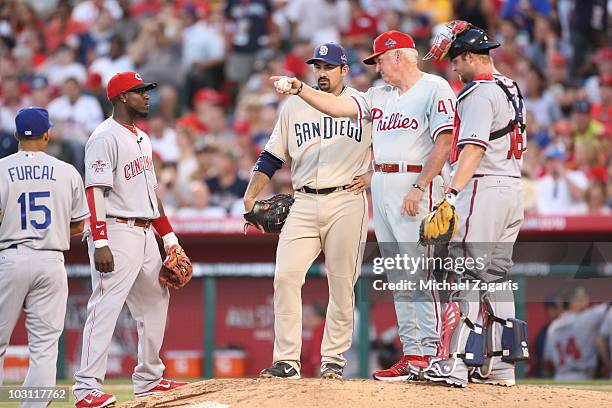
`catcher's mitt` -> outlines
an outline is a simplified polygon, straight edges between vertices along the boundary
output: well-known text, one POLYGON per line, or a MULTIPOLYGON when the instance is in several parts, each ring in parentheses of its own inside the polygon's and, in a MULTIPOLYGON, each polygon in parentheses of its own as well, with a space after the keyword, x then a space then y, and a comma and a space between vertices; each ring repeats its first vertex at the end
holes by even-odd
POLYGON ((433 209, 421 222, 419 232, 419 244, 426 245, 448 243, 457 229, 458 219, 454 206, 445 199, 443 199, 435 205, 433 209))
POLYGON ((160 270, 159 279, 160 283, 169 288, 179 289, 186 285, 190 280, 192 276, 193 270, 191 262, 180 245, 175 245, 168 249, 166 257, 160 270))
POLYGON ((279 233, 283 226, 289 213, 290 207, 294 202, 294 198, 288 194, 279 194, 265 200, 256 201, 251 211, 244 214, 244 217, 248 224, 250 224, 262 229, 266 232, 279 233))

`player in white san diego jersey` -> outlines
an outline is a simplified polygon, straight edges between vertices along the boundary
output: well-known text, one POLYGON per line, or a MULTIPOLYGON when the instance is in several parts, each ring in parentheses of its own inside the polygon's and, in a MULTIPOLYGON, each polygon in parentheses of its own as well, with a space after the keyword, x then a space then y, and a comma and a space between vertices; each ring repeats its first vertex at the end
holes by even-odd
MULTIPOLYGON (((329 289, 329 303, 326 314, 325 329, 321 347, 321 378, 342 378, 346 360, 343 355, 350 347, 353 330, 354 286, 360 273, 364 246, 367 240, 368 206, 364 188, 367 183, 359 181, 368 171, 371 152, 371 127, 368 122, 360 126, 349 118, 333 118, 315 109, 297 97, 289 97, 281 112, 277 123, 256 165, 245 195, 245 209, 250 211, 257 196, 273 175, 285 163, 290 163, 292 182, 295 191, 295 200, 279 237, 274 284, 275 335, 273 365, 260 373, 261 377, 300 378, 301 324, 301 289, 308 269, 320 253, 324 253, 329 289)), ((306 62, 312 65, 319 88, 331 95, 351 95, 359 93, 343 83, 349 69, 345 50, 339 44, 327 43, 316 48, 313 57, 306 62)))
MULTIPOLYGON (((56 364, 59 338, 63 330, 68 291, 67 276, 64 266, 63 252, 69 249, 70 235, 82 232, 85 219, 89 216, 82 179, 74 167, 43 152, 49 140, 50 126, 48 113, 44 108, 30 107, 19 111, 15 120, 19 151, 0 160, 0 386, 3 379, 3 359, 14 327, 22 310, 25 310, 30 358, 28 371, 23 387, 54 387, 56 379, 56 364)), ((22 407, 47 407, 48 402, 23 402, 22 407)))
POLYGON ((609 304, 600 304, 589 307, 590 299, 584 287, 576 286, 568 295, 566 302, 567 310, 551 323, 548 329, 544 351, 544 359, 554 367, 554 380, 566 380, 570 381, 592 379, 596 377, 598 364, 597 341, 597 336, 609 308, 609 304))
POLYGON ((464 265, 472 264, 463 271, 455 270, 460 279, 472 288, 471 283, 500 284, 498 290, 483 292, 467 289, 452 294, 452 300, 445 305, 439 361, 435 362, 425 375, 427 379, 458 387, 466 387, 469 369, 472 382, 509 386, 515 385, 514 363, 528 358, 528 351, 525 322, 515 319, 514 300, 511 288, 505 280, 512 266, 512 252, 523 218, 523 199, 520 171, 524 146, 525 112, 518 86, 512 80, 496 74, 489 51, 501 45, 489 39, 485 31, 464 21, 454 21, 447 24, 448 31, 437 38, 426 58, 442 59, 448 55, 452 67, 465 85, 458 96, 451 156, 454 173, 444 199, 456 208, 459 225, 449 244, 449 255, 464 265), (483 340, 482 330, 476 326, 480 317, 485 328, 483 340), (504 339, 512 340, 502 345, 502 332, 504 339), (483 347, 470 349, 476 343, 483 347))
MULTIPOLYGON (((371 182, 376 236, 383 256, 393 258, 397 255, 406 255, 415 260, 424 259, 432 254, 432 248, 418 245, 418 231, 421 217, 431 210, 435 202, 441 198, 443 190, 442 179, 439 175, 450 151, 454 113, 455 97, 447 81, 440 77, 422 72, 417 66, 418 56, 413 40, 409 35, 396 31, 389 31, 378 36, 374 42, 374 53, 363 61, 367 64, 374 64, 386 84, 355 95, 338 97, 315 90, 294 78, 289 79, 292 89, 287 93, 296 94, 316 109, 335 117, 355 117, 359 120, 367 119, 372 121, 372 131, 374 158, 374 175, 371 182)), ((430 359, 436 354, 439 337, 439 304, 436 291, 420 284, 433 279, 431 270, 421 264, 414 269, 392 268, 386 272, 390 283, 415 282, 414 289, 393 291, 395 307, 404 357, 389 369, 375 372, 374 378, 387 381, 401 381, 411 378, 422 368, 427 367, 430 359)))

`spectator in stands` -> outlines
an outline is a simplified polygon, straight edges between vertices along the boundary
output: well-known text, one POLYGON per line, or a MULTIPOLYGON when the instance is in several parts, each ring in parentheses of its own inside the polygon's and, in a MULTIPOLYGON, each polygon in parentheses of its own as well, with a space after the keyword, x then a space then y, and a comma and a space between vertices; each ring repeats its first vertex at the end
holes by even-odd
POLYGON ((214 160, 213 159, 215 176, 207 178, 205 181, 209 188, 211 193, 211 204, 222 207, 228 212, 230 212, 235 201, 239 200, 243 197, 249 182, 238 174, 237 158, 233 151, 228 149, 225 149, 215 155, 214 160))
POLYGON ((183 9, 183 18, 185 26, 182 36, 182 67, 185 74, 184 91, 185 101, 191 103, 194 93, 202 88, 219 89, 222 82, 224 61, 226 52, 224 39, 222 34, 210 26, 205 16, 198 16, 196 7, 188 5, 183 9))
POLYGON ((574 142, 587 141, 599 145, 600 139, 603 136, 604 128, 603 124, 593 119, 591 115, 591 107, 589 102, 585 100, 579 100, 574 103, 572 111, 572 119, 575 124, 575 130, 572 136, 574 141, 574 142))
POLYGON ((247 2, 240 0, 227 0, 225 10, 226 19, 231 24, 229 28, 230 33, 229 40, 231 48, 225 66, 225 76, 230 82, 243 83, 248 79, 252 71, 256 54, 266 46, 272 22, 271 18, 272 8, 270 0, 251 0, 247 2))
POLYGON ((608 216, 612 213, 611 208, 606 205, 606 185, 600 182, 596 181, 591 183, 586 191, 586 203, 587 209, 586 214, 591 215, 603 215, 608 216))
POLYGON ((162 162, 176 162, 179 160, 180 152, 177 143, 177 136, 175 130, 167 124, 165 118, 156 114, 149 119, 149 129, 148 134, 151 140, 152 147, 160 156, 162 162))
POLYGON ((561 112, 558 104, 554 97, 545 90, 546 86, 545 77, 535 66, 531 66, 527 72, 526 85, 523 89, 525 98, 525 106, 527 110, 532 113, 540 126, 548 127, 555 121, 561 118, 561 112))
POLYGON ((590 64, 590 60, 589 56, 593 54, 597 47, 603 45, 605 46, 609 36, 607 24, 608 25, 607 0, 582 0, 579 2, 575 1, 575 6, 572 12, 571 25, 571 32, 570 36, 573 48, 572 63, 572 74, 579 76, 583 76, 588 72, 590 64))
POLYGON ((113 19, 120 19, 122 16, 122 10, 117 0, 85 0, 76 5, 72 12, 72 19, 73 19, 86 25, 91 25, 99 19, 101 13, 106 12, 110 13, 113 19))
POLYGON ((591 117, 597 121, 603 124, 606 134, 609 139, 612 135, 612 74, 600 76, 598 81, 599 85, 599 102, 593 103, 591 106, 591 117))
POLYGON ((60 0, 49 22, 45 24, 44 33, 44 37, 46 41, 46 49, 48 53, 54 53, 60 46, 66 42, 67 38, 87 30, 87 25, 75 20, 71 16, 73 11, 70 0, 60 0))
POLYGON ((347 31, 350 27, 351 21, 351 10, 349 0, 293 0, 287 4, 287 14, 289 19, 294 26, 294 34, 297 38, 310 40, 311 46, 317 44, 322 44, 328 42, 340 42, 340 34, 347 31))
POLYGON ((135 71, 135 66, 132 58, 126 54, 125 40, 120 35, 116 34, 109 39, 109 49, 108 53, 94 60, 89 68, 90 72, 98 73, 101 77, 103 86, 106 86, 111 77, 120 72, 135 71))
POLYGON ((92 131, 104 120, 102 109, 96 98, 88 94, 83 93, 80 83, 74 78, 68 78, 63 85, 61 95, 50 102, 48 108, 49 114, 56 127, 61 131, 62 137, 71 140, 79 141, 85 144, 92 131))
POLYGON ((104 119, 103 112, 96 98, 90 95, 84 94, 78 81, 74 78, 68 78, 65 82, 62 88, 62 95, 51 101, 48 106, 49 116, 56 126, 55 134, 59 136, 59 143, 65 145, 65 148, 70 150, 72 158, 70 162, 84 175, 84 150, 85 144, 91 133, 104 119))
POLYGON ((187 206, 178 209, 175 214, 178 217, 189 217, 193 218, 197 217, 216 218, 223 218, 228 214, 224 208, 211 205, 211 195, 207 184, 200 180, 193 180, 190 184, 190 192, 187 206))
POLYGON ((75 60, 75 50, 66 44, 63 44, 54 52, 40 68, 39 73, 45 76, 53 86, 62 86, 68 78, 74 78, 81 84, 85 83, 87 76, 87 72, 84 66, 75 60))
POLYGON ((195 161, 195 165, 189 176, 189 180, 198 180, 202 181, 214 176, 214 159, 218 152, 218 148, 213 144, 199 141, 194 150, 195 161))
POLYGON ((45 76, 37 76, 30 78, 28 82, 30 87, 30 104, 33 106, 47 107, 51 99, 51 90, 49 86, 48 81, 45 76))
POLYGON ((588 100, 592 103, 597 103, 601 102, 600 87, 600 80, 612 76, 612 47, 607 47, 599 50, 596 54, 594 60, 597 72, 585 81, 584 88, 587 93, 588 100))
POLYGON ((189 128, 195 135, 202 137, 210 131, 210 125, 211 116, 208 110, 215 110, 223 104, 223 95, 214 89, 204 88, 197 91, 193 97, 194 111, 187 114, 180 118, 176 125, 189 128))
POLYGON ((536 15, 534 21, 533 39, 527 47, 526 51, 526 55, 534 65, 541 72, 546 72, 549 66, 548 63, 551 56, 558 51, 558 35, 553 28, 553 22, 547 17, 539 15, 536 15))
POLYGON ((578 170, 572 171, 566 169, 565 164, 566 153, 554 146, 546 151, 546 164, 547 174, 540 178, 537 185, 538 195, 537 206, 539 214, 575 214, 583 210, 584 206, 584 194, 588 184, 588 180, 586 176, 583 172, 578 170))
MULTIPOLYGON (((352 47, 359 46, 368 48, 371 43, 371 38, 376 36, 378 33, 378 23, 376 17, 371 15, 364 10, 359 0, 349 0, 350 8, 350 22, 347 29, 344 31, 343 36, 342 44, 348 47, 352 47)), ((304 59, 302 59, 302 66, 303 64, 304 59)))
POLYGON ((29 105, 28 100, 22 96, 19 82, 16 77, 3 77, 0 86, 0 132, 7 133, 13 136, 16 130, 14 122, 14 119, 18 111, 24 106, 29 105))

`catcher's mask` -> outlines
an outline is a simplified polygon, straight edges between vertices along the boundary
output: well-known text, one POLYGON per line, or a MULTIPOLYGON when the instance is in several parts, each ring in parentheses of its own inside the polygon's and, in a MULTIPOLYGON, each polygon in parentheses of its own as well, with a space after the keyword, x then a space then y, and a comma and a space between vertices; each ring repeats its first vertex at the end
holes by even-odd
POLYGON ((465 21, 459 20, 455 20, 446 24, 443 31, 436 36, 428 54, 422 59, 427 60, 442 60, 447 56, 452 59, 466 52, 471 52, 477 54, 488 54, 489 50, 499 47, 500 43, 490 40, 483 29, 476 27, 465 21))

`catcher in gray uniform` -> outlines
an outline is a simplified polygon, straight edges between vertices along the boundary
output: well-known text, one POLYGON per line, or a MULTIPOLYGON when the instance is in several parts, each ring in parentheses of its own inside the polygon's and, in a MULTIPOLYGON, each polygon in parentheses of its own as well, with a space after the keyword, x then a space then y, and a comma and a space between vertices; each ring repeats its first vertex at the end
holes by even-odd
MULTIPOLYGON (((523 197, 520 177, 523 153, 526 149, 525 118, 523 99, 516 83, 496 72, 488 51, 501 45, 489 39, 485 31, 464 21, 454 21, 447 24, 447 32, 439 35, 426 58, 442 59, 448 55, 453 69, 465 84, 457 99, 453 144, 450 161, 455 170, 444 200, 423 222, 459 219, 455 235, 451 223, 449 253, 456 260, 462 258, 467 270, 458 276, 463 284, 446 305, 443 313, 441 340, 437 360, 424 375, 426 379, 457 387, 465 387, 469 379, 474 382, 510 386, 515 384, 514 363, 528 358, 525 322, 515 319, 513 289, 505 279, 512 266, 512 252, 523 218, 523 197), (472 268, 466 267, 470 258, 472 265, 479 265, 472 268), (496 290, 483 290, 483 285, 496 290)), ((426 224, 423 229, 424 233, 431 230, 426 224)))

